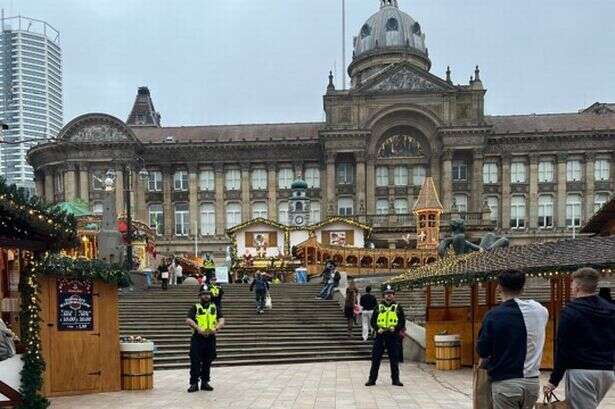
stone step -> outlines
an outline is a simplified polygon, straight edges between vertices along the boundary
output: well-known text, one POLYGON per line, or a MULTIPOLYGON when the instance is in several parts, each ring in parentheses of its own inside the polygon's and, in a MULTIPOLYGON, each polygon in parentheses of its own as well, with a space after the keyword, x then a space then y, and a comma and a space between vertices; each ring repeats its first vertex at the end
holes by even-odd
MULTIPOLYGON (((346 356, 369 356, 371 352, 371 348, 363 349, 339 349, 332 348, 322 351, 295 351, 269 352, 260 354, 253 358, 266 358, 270 359, 283 358, 291 358, 312 357, 316 356, 325 357, 333 357, 337 360, 341 360, 346 356)), ((166 362, 171 362, 177 360, 186 360, 188 354, 184 352, 180 352, 175 354, 155 354, 154 358, 155 364, 166 362)), ((242 352, 234 353, 221 353, 217 354, 216 361, 220 362, 222 361, 238 359, 245 359, 248 355, 242 352)))
MULTIPOLYGON (((314 348, 329 346, 333 343, 340 346, 356 346, 369 345, 371 348, 371 340, 364 341, 360 338, 355 336, 354 338, 343 337, 335 338, 329 338, 321 340, 312 340, 314 339, 304 340, 282 341, 276 339, 263 339, 256 341, 247 341, 235 342, 227 340, 220 344, 220 347, 225 349, 230 348, 242 348, 261 347, 265 348, 269 347, 274 348, 316 347, 314 348)), ((184 338, 180 340, 158 341, 155 343, 157 350, 163 350, 185 349, 190 347, 190 338, 184 338)))
MULTIPOLYGON (((359 354, 355 356, 346 356, 338 358, 322 356, 278 358, 266 358, 264 359, 256 357, 252 358, 236 359, 220 361, 214 361, 212 367, 231 366, 273 365, 293 364, 317 362, 344 361, 357 361, 368 360, 370 359, 370 355, 359 354)), ((155 362, 153 367, 157 370, 189 369, 190 365, 189 361, 177 361, 175 362, 155 362)))

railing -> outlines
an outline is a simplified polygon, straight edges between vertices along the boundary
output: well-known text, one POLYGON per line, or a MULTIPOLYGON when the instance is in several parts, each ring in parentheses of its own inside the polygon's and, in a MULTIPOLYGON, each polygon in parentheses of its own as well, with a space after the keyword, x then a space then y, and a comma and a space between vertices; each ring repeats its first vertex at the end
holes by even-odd
MULTIPOLYGON (((416 216, 410 213, 396 214, 392 213, 390 214, 362 214, 347 216, 357 221, 365 223, 375 228, 404 227, 416 227, 416 216)), ((443 213, 441 216, 441 226, 448 226, 451 220, 457 218, 465 220, 468 227, 496 227, 495 221, 485 220, 482 212, 458 212, 456 213, 443 213)))

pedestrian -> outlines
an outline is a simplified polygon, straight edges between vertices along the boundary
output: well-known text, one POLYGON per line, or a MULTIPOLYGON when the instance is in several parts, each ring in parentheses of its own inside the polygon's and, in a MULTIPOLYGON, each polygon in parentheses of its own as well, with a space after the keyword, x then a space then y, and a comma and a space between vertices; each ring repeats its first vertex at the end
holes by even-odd
POLYGON ((267 294, 269 290, 269 284, 265 277, 258 271, 255 278, 252 282, 250 286, 250 291, 255 291, 255 297, 257 313, 262 314, 264 313, 266 298, 267 294))
POLYGON ((325 268, 321 274, 322 278, 322 285, 319 294, 316 298, 319 299, 329 299, 333 291, 334 286, 334 282, 333 278, 335 265, 331 261, 327 261, 325 268))
POLYGON ((362 308, 362 338, 366 342, 370 334, 374 332, 371 322, 373 316, 374 310, 378 303, 376 298, 371 292, 372 289, 371 286, 367 286, 365 290, 367 292, 361 296, 360 301, 360 305, 362 308))
POLYGON ((211 295, 208 288, 204 287, 199 292, 199 302, 192 306, 188 313, 186 320, 187 325, 193 330, 190 346, 190 386, 188 390, 190 393, 198 391, 199 387, 199 378, 201 381, 201 390, 212 391, 213 389, 210 384, 210 371, 211 365, 216 357, 216 334, 224 327, 224 321, 222 310, 217 308, 215 304, 211 301, 211 295))
POLYGON ((163 260, 158 269, 160 273, 161 286, 162 290, 166 291, 168 288, 169 278, 170 274, 168 270, 169 266, 167 262, 167 260, 163 260))
POLYGON ((572 299, 561 312, 557 333, 554 369, 544 390, 545 395, 551 393, 564 378, 567 399, 572 409, 596 409, 615 381, 614 367, 615 363, 615 306, 596 294, 600 274, 592 268, 581 268, 572 274, 571 293, 572 299))
POLYGON ((395 290, 388 284, 384 290, 384 301, 379 304, 372 317, 372 326, 378 330, 373 344, 371 366, 369 378, 365 386, 372 386, 376 384, 379 370, 383 354, 386 348, 389 357, 392 383, 395 386, 403 386, 399 377, 399 348, 400 344, 399 339, 401 331, 405 330, 405 315, 402 306, 396 303, 395 298, 395 290))
POLYGON ((179 259, 175 259, 175 271, 176 283, 177 285, 181 285, 183 282, 183 269, 180 263, 179 264, 179 259))
POLYGON ((495 409, 507 409, 511 408, 532 409, 538 399, 540 387, 539 372, 545 339, 545 331, 549 316, 546 308, 534 300, 520 300, 519 296, 523 293, 526 279, 525 274, 519 271, 511 271, 499 274, 497 288, 501 296, 501 304, 488 312, 484 317, 477 344, 478 355, 482 360, 486 360, 486 367, 492 386, 492 398, 495 409))
POLYGON ((356 321, 355 310, 355 306, 357 306, 358 290, 354 281, 355 280, 350 280, 349 284, 346 290, 345 298, 344 311, 344 315, 347 320, 348 337, 352 337, 352 331, 353 325, 356 321))
POLYGON ((152 286, 152 273, 153 275, 152 269, 148 267, 143 270, 146 283, 146 290, 150 290, 152 286))
POLYGON ((169 277, 169 283, 172 287, 177 285, 177 277, 175 271, 176 266, 175 262, 176 258, 172 258, 170 263, 168 267, 169 277))
POLYGON ((15 341, 19 340, 17 336, 13 332, 4 322, 0 316, 0 361, 10 358, 16 354, 15 341))
POLYGON ((221 309, 221 305, 223 296, 224 295, 224 291, 221 287, 217 282, 217 277, 214 275, 209 278, 209 283, 204 285, 208 285, 211 295, 212 302, 216 305, 218 309, 221 309))

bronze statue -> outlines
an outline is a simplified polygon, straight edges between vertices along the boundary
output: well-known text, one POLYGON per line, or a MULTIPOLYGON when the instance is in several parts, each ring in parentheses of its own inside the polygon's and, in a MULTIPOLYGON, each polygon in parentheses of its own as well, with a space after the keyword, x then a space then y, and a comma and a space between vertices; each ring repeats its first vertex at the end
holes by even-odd
POLYGON ((487 233, 481 240, 479 246, 466 239, 466 232, 465 221, 461 219, 452 219, 450 225, 452 232, 452 236, 444 239, 440 242, 437 248, 438 254, 440 257, 444 257, 451 246, 456 255, 463 255, 475 251, 489 251, 495 248, 508 247, 509 243, 508 238, 499 236, 491 232, 487 233))

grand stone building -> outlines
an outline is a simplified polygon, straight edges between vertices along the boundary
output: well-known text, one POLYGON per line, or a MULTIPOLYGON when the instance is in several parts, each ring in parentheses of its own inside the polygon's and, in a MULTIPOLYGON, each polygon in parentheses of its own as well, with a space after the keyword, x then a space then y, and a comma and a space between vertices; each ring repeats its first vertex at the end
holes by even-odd
POLYGON ((37 190, 50 201, 70 200, 77 197, 87 200, 95 213, 102 210, 102 186, 98 180, 111 166, 118 174, 117 205, 121 214, 126 194, 131 194, 135 205, 134 216, 158 228, 160 252, 193 252, 195 236, 200 250, 222 256, 228 241, 224 229, 259 216, 288 223, 292 181, 299 177, 305 179, 310 204, 306 222, 313 223, 333 214, 352 216, 375 226, 373 240, 377 246, 399 246, 412 241, 415 227, 411 209, 424 178, 429 174, 435 178, 445 210, 444 223, 457 215, 466 218, 470 233, 476 237, 482 230, 494 227, 517 243, 571 236, 615 191, 615 104, 596 103, 577 112, 540 115, 488 116, 484 114, 485 89, 477 66, 468 84, 453 84, 449 69, 444 79, 430 73, 431 63, 421 25, 398 8, 396 0, 382 0, 380 10, 366 21, 355 37, 353 59, 347 70, 351 78, 350 90, 336 90, 331 76, 323 99, 326 121, 322 123, 294 123, 216 126, 163 127, 147 87, 140 87, 132 110, 126 121, 104 114, 90 113, 74 119, 61 130, 58 141, 37 146, 29 151, 29 160, 35 170, 37 190), (136 176, 143 166, 150 172, 148 180, 136 176), (122 172, 130 172, 129 187, 122 182, 122 172))

